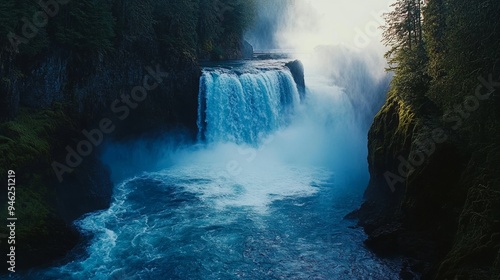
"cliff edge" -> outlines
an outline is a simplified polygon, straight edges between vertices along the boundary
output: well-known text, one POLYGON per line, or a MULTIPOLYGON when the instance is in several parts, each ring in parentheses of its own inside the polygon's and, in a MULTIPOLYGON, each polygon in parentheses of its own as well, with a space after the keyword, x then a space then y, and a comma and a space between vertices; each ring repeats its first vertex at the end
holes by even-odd
POLYGON ((490 150, 490 157, 486 159, 487 147, 483 150, 472 150, 466 145, 456 131, 440 118, 439 111, 429 110, 434 107, 429 100, 418 102, 405 101, 391 90, 384 106, 376 116, 369 132, 369 153, 368 157, 370 176, 370 181, 365 193, 365 201, 359 210, 355 213, 368 236, 365 242, 367 246, 383 256, 402 255, 406 257, 400 276, 404 279, 413 279, 423 275, 422 279, 499 279, 500 220, 500 193, 494 183, 496 166, 492 165, 494 157, 490 150))

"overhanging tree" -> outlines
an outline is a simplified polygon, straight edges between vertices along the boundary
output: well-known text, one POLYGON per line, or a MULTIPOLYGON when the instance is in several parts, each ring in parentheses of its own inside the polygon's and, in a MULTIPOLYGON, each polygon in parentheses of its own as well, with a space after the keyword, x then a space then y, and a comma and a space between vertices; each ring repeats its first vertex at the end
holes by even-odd
POLYGON ((392 5, 393 11, 384 14, 386 24, 383 28, 383 42, 389 49, 385 55, 389 65, 388 71, 394 71, 396 75, 393 81, 396 90, 401 93, 403 92, 407 95, 422 96, 427 89, 428 79, 426 72, 427 58, 425 49, 422 22, 422 4, 421 0, 399 0, 392 5))
POLYGON ((418 0, 400 0, 390 6, 394 8, 391 12, 384 14, 386 24, 383 28, 383 43, 390 48, 386 55, 389 60, 389 63, 397 63, 398 57, 399 54, 404 51, 412 51, 422 46, 423 41, 421 8, 423 4, 418 0))

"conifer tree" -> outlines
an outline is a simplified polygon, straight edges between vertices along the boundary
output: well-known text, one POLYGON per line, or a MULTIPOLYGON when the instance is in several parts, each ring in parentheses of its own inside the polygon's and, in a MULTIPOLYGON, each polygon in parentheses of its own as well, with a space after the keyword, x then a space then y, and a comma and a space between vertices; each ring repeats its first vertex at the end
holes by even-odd
POLYGON ((404 52, 410 51, 410 52, 422 46, 423 41, 421 9, 421 0, 399 0, 392 5, 393 9, 394 10, 384 15, 387 24, 383 27, 383 43, 390 48, 386 55, 390 64, 397 63, 399 59, 399 55, 404 52))
POLYGON ((58 17, 58 21, 56 25, 56 32, 55 34, 56 40, 63 44, 67 45, 79 51, 90 51, 105 52, 113 50, 113 39, 115 35, 114 29, 115 21, 112 15, 111 9, 109 1, 84 0, 68 2, 67 11, 58 17))

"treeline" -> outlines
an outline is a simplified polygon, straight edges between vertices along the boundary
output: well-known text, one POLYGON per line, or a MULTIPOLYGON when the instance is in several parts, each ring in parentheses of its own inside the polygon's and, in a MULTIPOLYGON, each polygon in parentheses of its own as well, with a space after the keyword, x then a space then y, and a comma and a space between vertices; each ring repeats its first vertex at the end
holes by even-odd
MULTIPOLYGON (((404 104, 404 108, 411 117, 415 128, 411 130, 413 152, 422 154, 418 141, 429 138, 426 128, 441 127, 446 133, 446 142, 435 148, 445 152, 428 161, 428 171, 421 167, 411 171, 412 177, 405 182, 405 200, 402 204, 403 221, 420 231, 430 230, 445 250, 439 265, 434 268, 436 276, 431 279, 497 279, 500 274, 500 243, 498 239, 500 214, 499 202, 500 194, 500 176, 497 171, 500 166, 500 52, 500 0, 428 0, 424 3, 419 0, 397 0, 393 7, 393 11, 387 14, 383 40, 390 50, 385 55, 389 62, 389 69, 395 73, 389 94, 392 99, 404 104), (421 220, 414 218, 426 210, 421 209, 431 209, 433 217, 425 217, 421 220)), ((402 131, 397 126, 408 126, 401 117, 395 121, 396 131, 402 131)), ((390 150, 394 140, 388 140, 389 144, 383 148, 390 150)), ((385 139, 394 139, 392 135, 387 135, 385 139)))
POLYGON ((161 50, 187 52, 205 57, 217 54, 230 43, 240 42, 244 30, 252 21, 255 9, 253 0, 77 0, 43 0, 39 1, 27 0, 2 0, 0 4, 0 45, 1 53, 16 53, 32 56, 39 54, 52 45, 60 45, 75 51, 105 53, 114 51, 118 44, 125 42, 132 44, 147 44, 153 40, 160 43, 161 50))
POLYGON ((402 98, 424 106, 436 105, 445 119, 456 128, 460 123, 460 128, 473 134, 480 133, 485 137, 498 128, 490 120, 499 118, 498 82, 500 78, 500 22, 497 17, 500 12, 500 0, 429 0, 424 2, 420 0, 399 0, 392 5, 393 11, 385 15, 386 22, 383 41, 390 48, 386 55, 390 65, 389 69, 396 73, 392 85, 392 90, 402 98), (460 121, 455 114, 460 114, 462 119, 466 116, 469 122, 460 121), (477 111, 474 115, 468 111, 477 111))

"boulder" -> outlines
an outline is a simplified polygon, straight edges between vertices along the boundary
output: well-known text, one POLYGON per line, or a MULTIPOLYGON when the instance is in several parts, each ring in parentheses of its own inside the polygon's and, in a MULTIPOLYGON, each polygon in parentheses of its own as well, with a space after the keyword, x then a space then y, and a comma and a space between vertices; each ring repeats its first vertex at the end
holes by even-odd
POLYGON ((286 63, 285 65, 290 71, 293 77, 298 89, 300 96, 300 97, 302 101, 305 97, 305 84, 304 71, 304 67, 301 61, 300 60, 296 60, 286 63))

